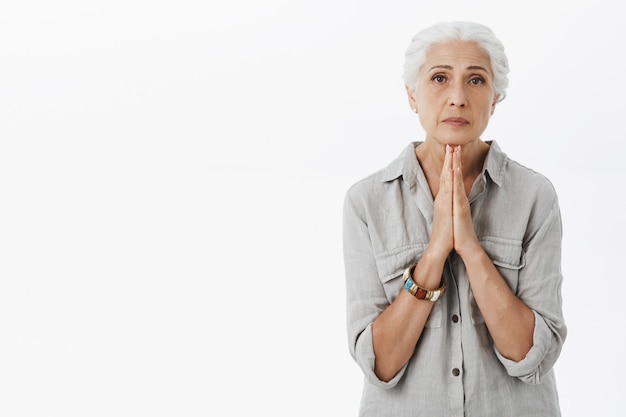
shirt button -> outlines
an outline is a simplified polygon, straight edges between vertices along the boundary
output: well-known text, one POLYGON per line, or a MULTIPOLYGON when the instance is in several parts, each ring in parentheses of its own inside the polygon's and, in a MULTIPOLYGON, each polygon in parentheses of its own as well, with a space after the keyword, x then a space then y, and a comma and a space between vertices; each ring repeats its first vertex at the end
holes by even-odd
POLYGON ((459 319, 458 315, 454 314, 452 317, 452 321, 453 323, 457 323, 459 320, 459 319))
POLYGON ((454 368, 452 371, 452 375, 456 377, 460 375, 460 370, 458 368, 454 368))

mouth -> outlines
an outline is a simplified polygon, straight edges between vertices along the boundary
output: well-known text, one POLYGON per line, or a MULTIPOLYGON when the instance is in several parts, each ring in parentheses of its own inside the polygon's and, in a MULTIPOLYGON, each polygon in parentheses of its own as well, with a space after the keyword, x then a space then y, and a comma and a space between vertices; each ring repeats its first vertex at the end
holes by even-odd
POLYGON ((469 124, 469 121, 461 117, 449 117, 445 119, 442 122, 451 126, 464 126, 469 124))

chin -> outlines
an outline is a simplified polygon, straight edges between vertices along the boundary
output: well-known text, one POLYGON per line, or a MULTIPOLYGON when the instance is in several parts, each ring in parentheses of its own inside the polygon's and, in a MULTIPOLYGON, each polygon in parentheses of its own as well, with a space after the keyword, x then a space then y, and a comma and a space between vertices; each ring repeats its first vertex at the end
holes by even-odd
POLYGON ((464 146, 468 144, 476 141, 478 139, 472 139, 453 137, 455 138, 445 138, 444 140, 440 140, 440 141, 443 145, 456 146, 464 146))

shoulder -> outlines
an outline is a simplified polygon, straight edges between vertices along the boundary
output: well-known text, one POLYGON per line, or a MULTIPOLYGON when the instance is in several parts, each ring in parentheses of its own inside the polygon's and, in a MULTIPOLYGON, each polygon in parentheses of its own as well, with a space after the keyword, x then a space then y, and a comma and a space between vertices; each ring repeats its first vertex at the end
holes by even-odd
POLYGON ((372 194, 376 194, 376 191, 383 188, 383 179, 386 168, 384 168, 370 174, 351 185, 347 191, 347 197, 353 200, 361 200, 372 194))
POLYGON ((544 196, 556 196, 555 190, 549 179, 541 173, 511 158, 505 153, 500 148, 496 141, 490 141, 491 148, 488 157, 487 170, 493 181, 499 185, 505 190, 515 192, 531 191, 536 194, 538 192, 544 196))
POLYGON ((411 155, 414 155, 414 144, 412 143, 403 150, 401 154, 392 161, 385 167, 378 170, 357 181, 349 187, 346 193, 346 199, 351 200, 355 204, 370 204, 368 203, 384 200, 385 195, 401 181, 406 174, 407 169, 406 165, 411 155))
POLYGON ((506 187, 521 191, 522 190, 531 191, 538 197, 552 201, 556 199, 557 195, 555 188, 551 181, 543 174, 516 161, 507 157, 506 162, 504 179, 506 187))
POLYGON ((507 157, 504 165, 503 180, 500 197, 505 201, 504 206, 513 212, 521 218, 525 218, 527 234, 539 228, 546 221, 550 219, 559 219, 560 211, 557 193, 553 183, 543 174, 507 157))

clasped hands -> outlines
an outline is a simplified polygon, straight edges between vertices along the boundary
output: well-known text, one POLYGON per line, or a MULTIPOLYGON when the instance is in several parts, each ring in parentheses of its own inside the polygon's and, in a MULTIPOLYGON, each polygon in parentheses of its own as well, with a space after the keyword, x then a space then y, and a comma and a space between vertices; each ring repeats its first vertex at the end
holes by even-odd
POLYGON ((453 249, 463 258, 473 251, 480 244, 474 230, 471 214, 470 204, 465 189, 461 160, 461 146, 454 146, 446 145, 446 149, 442 172, 440 178, 439 190, 434 201, 434 214, 430 245, 440 259, 445 259, 453 249))

